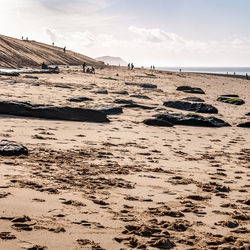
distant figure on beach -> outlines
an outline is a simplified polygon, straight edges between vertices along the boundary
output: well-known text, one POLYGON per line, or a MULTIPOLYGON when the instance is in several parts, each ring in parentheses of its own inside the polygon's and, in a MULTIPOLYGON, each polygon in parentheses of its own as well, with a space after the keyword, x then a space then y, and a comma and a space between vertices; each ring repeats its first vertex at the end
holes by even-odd
POLYGON ((135 69, 134 68, 134 64, 132 62, 131 64, 131 70, 135 69))
POLYGON ((152 64, 150 68, 151 68, 152 71, 152 64))
POLYGON ((52 46, 54 46, 54 42, 52 42, 52 46))
POLYGON ((45 62, 43 62, 41 67, 43 68, 41 69, 48 69, 48 65, 45 64, 45 62))
POLYGON ((248 81, 249 77, 248 79, 248 74, 246 72, 246 78, 248 81))
POLYGON ((23 40, 24 39, 23 35, 21 39, 23 40))
POLYGON ((86 73, 90 73, 90 71, 89 66, 86 70, 86 73))
POLYGON ((183 70, 179 69, 180 72, 183 72, 181 71, 183 70))
POLYGON ((92 66, 90 73, 95 74, 95 68, 92 66))
POLYGON ((28 41, 28 37, 26 37, 26 41, 28 41))
POLYGON ((66 45, 63 49, 64 53, 66 52, 66 45))
POLYGON ((153 66, 153 70, 155 70, 155 66, 153 66))
POLYGON ((85 74, 86 66, 86 62, 84 62, 82 66, 83 66, 83 71, 85 74))
POLYGON ((128 69, 130 70, 130 62, 128 65, 128 69))

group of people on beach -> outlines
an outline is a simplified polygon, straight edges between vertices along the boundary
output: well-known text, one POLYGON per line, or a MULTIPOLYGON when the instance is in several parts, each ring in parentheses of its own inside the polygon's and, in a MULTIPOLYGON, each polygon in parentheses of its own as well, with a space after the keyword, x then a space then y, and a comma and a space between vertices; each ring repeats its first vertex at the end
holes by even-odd
POLYGON ((85 61, 82 66, 83 68, 83 73, 88 73, 95 74, 95 68, 92 66, 91 68, 87 67, 87 65, 85 61))
POLYGON ((152 65, 150 68, 152 69, 150 70, 155 70, 155 66, 152 65))
POLYGON ((134 68, 134 64, 133 63, 129 63, 128 65, 128 69, 131 70, 135 69, 134 68))

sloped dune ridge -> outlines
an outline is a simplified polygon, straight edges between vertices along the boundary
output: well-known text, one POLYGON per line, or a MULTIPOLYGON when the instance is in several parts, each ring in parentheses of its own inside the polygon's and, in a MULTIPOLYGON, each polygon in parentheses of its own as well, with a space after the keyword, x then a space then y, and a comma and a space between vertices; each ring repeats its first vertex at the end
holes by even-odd
POLYGON ((64 54, 63 48, 42 43, 31 40, 32 41, 21 40, 1 35, 0 36, 0 68, 10 68, 33 67, 38 67, 44 62, 50 65, 52 64, 61 65, 80 65, 84 62, 90 65, 101 65, 101 63, 91 58, 75 52, 68 50, 64 54))

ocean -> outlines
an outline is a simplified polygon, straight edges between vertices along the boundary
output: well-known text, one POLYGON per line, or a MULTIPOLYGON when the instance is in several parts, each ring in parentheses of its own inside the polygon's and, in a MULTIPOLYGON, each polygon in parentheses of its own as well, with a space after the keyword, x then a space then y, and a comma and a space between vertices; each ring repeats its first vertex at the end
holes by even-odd
POLYGON ((229 74, 244 75, 248 74, 250 77, 250 67, 156 67, 156 69, 161 70, 171 71, 175 72, 179 72, 180 68, 182 71, 183 72, 188 72, 205 73, 226 74, 228 73, 229 74))

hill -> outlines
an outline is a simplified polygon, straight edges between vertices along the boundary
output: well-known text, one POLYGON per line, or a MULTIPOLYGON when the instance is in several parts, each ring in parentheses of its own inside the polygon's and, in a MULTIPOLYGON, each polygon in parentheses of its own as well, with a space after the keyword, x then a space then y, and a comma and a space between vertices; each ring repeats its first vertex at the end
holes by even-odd
POLYGON ((127 66, 127 62, 123 60, 123 59, 119 57, 103 56, 104 57, 99 57, 95 59, 102 62, 104 62, 106 64, 118 66, 120 65, 121 66, 127 66))
POLYGON ((99 66, 103 64, 91 58, 75 52, 68 50, 64 53, 63 48, 42 43, 34 41, 21 40, 1 35, 0 36, 0 68, 11 68, 32 67, 36 67, 41 66, 42 62, 44 62, 49 65, 82 65, 83 62, 85 62, 89 65, 99 66))

